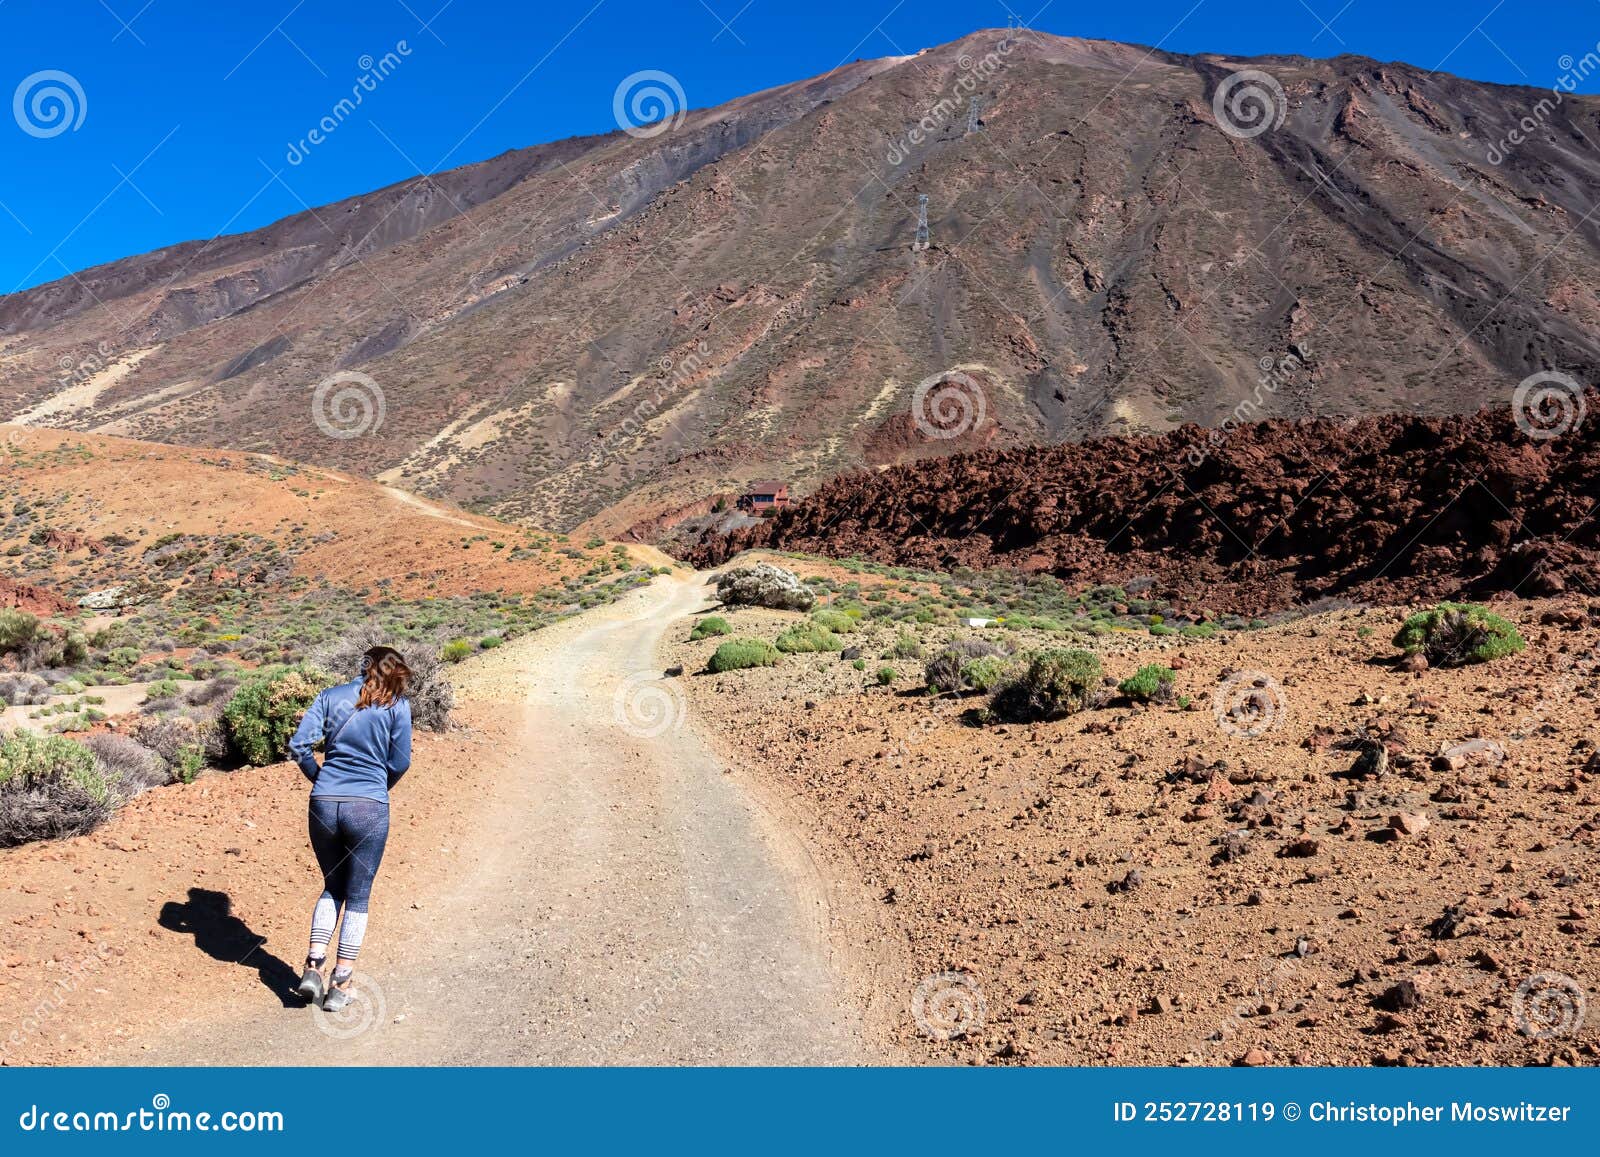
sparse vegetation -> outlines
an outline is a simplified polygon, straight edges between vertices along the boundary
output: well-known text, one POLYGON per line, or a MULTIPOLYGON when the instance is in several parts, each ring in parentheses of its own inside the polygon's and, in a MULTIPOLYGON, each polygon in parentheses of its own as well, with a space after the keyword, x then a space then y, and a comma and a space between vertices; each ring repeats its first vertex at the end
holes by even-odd
POLYGON ((841 640, 829 629, 813 621, 796 625, 782 632, 775 641, 776 650, 785 653, 810 653, 838 651, 844 648, 841 640))
POLYGON ((697 641, 708 637, 728 635, 732 633, 732 627, 723 616, 712 615, 702 619, 696 623, 690 634, 691 641, 697 641))
POLYGON ((960 693, 982 689, 969 682, 967 678, 969 665, 975 660, 998 658, 1001 654, 1000 649, 987 641, 973 636, 964 636, 954 640, 925 665, 925 683, 934 693, 960 693))
POLYGON ((1409 616, 1395 636, 1394 643, 1408 655, 1422 653, 1430 666, 1449 667, 1494 660, 1523 651, 1525 643, 1514 624, 1478 605, 1445 602, 1432 609, 1409 616))
POLYGON ((1171 696, 1173 683, 1177 673, 1169 667, 1159 664, 1146 664, 1118 684, 1118 691, 1137 702, 1163 701, 1171 696))
POLYGON ((1103 672, 1099 658, 1091 652, 1074 649, 1053 649, 1034 653, 1026 657, 1026 666, 996 689, 990 703, 990 712, 997 720, 1027 722, 1057 719, 1089 706, 1101 682, 1103 672))
POLYGON ((35 840, 80 834, 94 828, 112 814, 118 797, 87 746, 58 736, 42 736, 23 730, 0 737, 0 848, 35 840))
POLYGON ((776 666, 780 659, 780 653, 773 644, 761 639, 737 638, 720 643, 708 662, 708 669, 714 673, 766 666, 776 666))
POLYGON ((304 665, 289 666, 275 665, 254 673, 241 684, 221 713, 228 737, 243 760, 259 767, 284 758, 287 753, 287 745, 303 713, 329 681, 322 673, 304 665))

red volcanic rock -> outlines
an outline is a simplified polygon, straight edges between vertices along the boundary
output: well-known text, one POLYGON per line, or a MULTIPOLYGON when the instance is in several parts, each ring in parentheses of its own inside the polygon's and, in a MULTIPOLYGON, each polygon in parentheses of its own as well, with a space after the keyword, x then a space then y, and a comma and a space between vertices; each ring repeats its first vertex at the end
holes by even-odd
MULTIPOLYGON (((1162 593, 1176 602, 1255 613, 1335 595, 1382 603, 1433 597, 1555 594, 1600 563, 1600 522, 1587 517, 1600 495, 1600 423, 1590 421, 1556 438, 1530 438, 1507 408, 1446 417, 1382 416, 1354 420, 1266 421, 1236 428, 1220 446, 1201 428, 1188 425, 1168 434, 973 453, 840 477, 766 524, 701 540, 691 557, 712 566, 742 549, 765 546, 842 557, 857 553, 889 563, 947 570, 957 566, 1042 569, 1074 583, 1118 582, 1153 575, 1162 593)), ((1590 393, 1588 412, 1600 412, 1600 398, 1590 393)))
POLYGON ((49 615, 73 610, 73 604, 44 588, 31 584, 19 583, 0 577, 0 607, 23 610, 35 614, 49 615))

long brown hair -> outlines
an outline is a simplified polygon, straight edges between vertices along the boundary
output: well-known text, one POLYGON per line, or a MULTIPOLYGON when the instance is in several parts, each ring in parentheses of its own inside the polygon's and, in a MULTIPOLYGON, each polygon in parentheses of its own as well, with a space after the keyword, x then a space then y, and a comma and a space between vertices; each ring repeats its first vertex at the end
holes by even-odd
POLYGON ((398 651, 386 646, 374 646, 364 653, 362 663, 363 683, 356 705, 357 709, 373 706, 389 707, 405 694, 413 673, 398 651))

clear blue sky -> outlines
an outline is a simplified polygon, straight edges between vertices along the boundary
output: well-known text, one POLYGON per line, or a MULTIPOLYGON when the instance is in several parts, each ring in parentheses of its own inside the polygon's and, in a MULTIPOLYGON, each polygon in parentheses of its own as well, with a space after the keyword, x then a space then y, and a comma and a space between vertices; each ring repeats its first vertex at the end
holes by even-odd
MULTIPOLYGON (((1125 0, 1121 3, 1011 0, 518 0, 0 0, 0 97, 46 69, 67 73, 84 93, 83 122, 54 136, 30 135, 13 116, 0 115, 0 293, 55 279, 87 266, 174 242, 253 228, 285 215, 427 171, 448 168, 549 139, 615 129, 612 102, 619 81, 638 70, 657 69, 676 77, 691 107, 706 107, 760 88, 819 73, 848 60, 915 51, 1015 17, 1043 31, 1156 45, 1178 52, 1361 54, 1493 81, 1549 88, 1563 72, 1562 57, 1580 58, 1600 44, 1600 0, 1255 0, 1125 0), (285 154, 357 84, 366 57, 381 58, 404 41, 409 54, 300 165, 288 165, 285 154)), ((1600 92, 1600 73, 1579 88, 1600 92)))

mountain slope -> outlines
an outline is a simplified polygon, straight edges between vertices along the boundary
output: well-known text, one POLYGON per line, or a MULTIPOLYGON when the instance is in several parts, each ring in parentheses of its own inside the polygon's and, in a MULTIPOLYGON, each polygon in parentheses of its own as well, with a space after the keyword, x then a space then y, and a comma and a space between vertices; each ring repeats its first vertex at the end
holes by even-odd
POLYGON ((1461 411, 1506 398, 1527 373, 1554 368, 1588 382, 1600 366, 1600 153, 1600 100, 1571 97, 1541 112, 1534 137, 1492 164, 1499 142, 1548 95, 1361 59, 1183 57, 1103 42, 989 31, 907 58, 863 62, 689 116, 658 137, 615 135, 543 146, 294 217, 251 235, 129 259, 0 301, 0 413, 26 421, 179 442, 257 449, 330 464, 516 519, 614 532, 765 475, 807 485, 844 470, 975 448, 1224 422, 1233 415, 1461 411), (1246 139, 1222 130, 1212 106, 1219 86, 1243 67, 1267 72, 1285 91, 1283 124, 1246 139), (368 375, 330 416, 364 435, 331 439, 313 418, 313 387, 338 370, 368 375), (932 247, 913 252, 918 194, 928 196, 932 247), (966 132, 970 96, 977 96, 981 126, 966 132))

